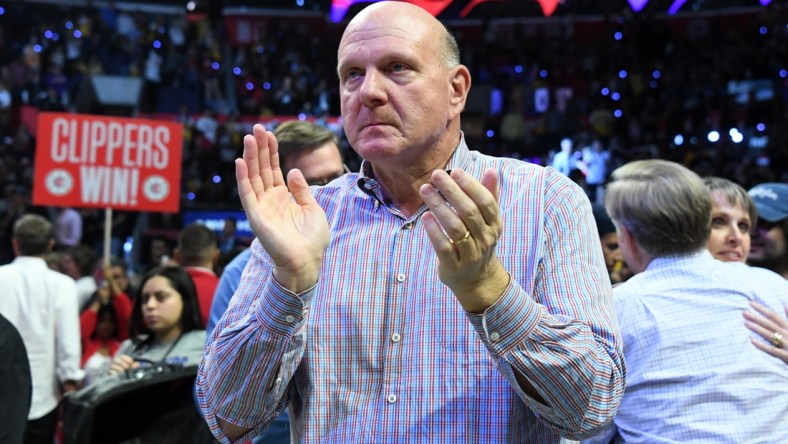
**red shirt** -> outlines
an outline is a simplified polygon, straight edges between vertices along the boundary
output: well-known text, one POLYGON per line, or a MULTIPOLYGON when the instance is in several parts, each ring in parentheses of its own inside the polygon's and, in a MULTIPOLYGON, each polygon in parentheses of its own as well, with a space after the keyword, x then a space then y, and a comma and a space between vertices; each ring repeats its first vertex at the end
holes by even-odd
POLYGON ((88 308, 83 311, 80 316, 80 325, 82 348, 82 356, 81 365, 83 367, 88 358, 94 354, 97 350, 106 345, 109 349, 110 356, 114 355, 120 344, 124 340, 128 338, 129 334, 129 324, 132 308, 131 303, 124 292, 112 298, 113 307, 116 315, 118 336, 106 340, 98 339, 93 339, 92 336, 98 321, 98 312, 92 310, 88 308))
POLYGON ((196 267, 185 267, 186 272, 191 276, 196 288, 199 305, 199 309, 203 325, 207 325, 210 309, 216 288, 218 287, 219 277, 212 271, 204 268, 196 267))

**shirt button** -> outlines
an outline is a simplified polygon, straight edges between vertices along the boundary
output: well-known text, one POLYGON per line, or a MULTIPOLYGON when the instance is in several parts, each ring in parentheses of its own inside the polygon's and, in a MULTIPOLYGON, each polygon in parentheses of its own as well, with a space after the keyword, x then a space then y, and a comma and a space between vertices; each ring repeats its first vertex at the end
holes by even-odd
POLYGON ((387 398, 388 403, 392 404, 396 402, 397 400, 397 396, 393 394, 389 394, 387 398))
POLYGON ((275 382, 277 383, 281 383, 282 382, 282 378, 280 377, 278 378, 277 378, 275 382))
POLYGON ((293 323, 295 319, 292 315, 288 315, 287 317, 286 315, 285 321, 288 323, 293 323))
POLYGON ((413 225, 413 223, 412 222, 408 222, 403 225, 403 229, 407 230, 411 230, 413 225))
POLYGON ((306 317, 308 313, 309 310, 305 308, 306 309, 303 309, 302 313, 303 317, 306 317))
POLYGON ((399 274, 398 274, 396 278, 399 283, 401 283, 405 281, 405 274, 401 273, 399 274))
POLYGON ((397 333, 395 333, 391 335, 391 340, 395 343, 399 342, 401 338, 399 334, 397 333))
POLYGON ((495 332, 494 332, 490 334, 490 340, 494 342, 499 340, 500 336, 499 333, 495 332))

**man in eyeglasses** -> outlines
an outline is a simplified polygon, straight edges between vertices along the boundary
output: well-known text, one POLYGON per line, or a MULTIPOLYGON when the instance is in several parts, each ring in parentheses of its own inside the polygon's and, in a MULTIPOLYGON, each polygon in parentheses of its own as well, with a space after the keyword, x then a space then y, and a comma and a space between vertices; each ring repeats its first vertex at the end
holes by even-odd
MULTIPOLYGON (((339 149, 339 139, 336 133, 328 128, 308 121, 292 120, 280 124, 275 131, 279 146, 280 162, 284 170, 299 169, 309 185, 324 185, 348 172, 339 149)), ((224 268, 214 296, 207 324, 207 336, 210 336, 229 304, 231 298, 237 289, 243 271, 251 256, 251 249, 247 248, 240 253, 224 268)), ((269 444, 290 443, 290 428, 286 412, 274 420, 273 424, 262 434, 256 437, 252 442, 269 444)))
POLYGON ((328 128, 311 122, 296 120, 292 120, 280 124, 275 131, 279 146, 280 163, 283 167, 284 173, 292 169, 299 169, 309 185, 324 185, 346 173, 348 168, 343 164, 342 156, 339 148, 339 139, 335 132, 328 128))

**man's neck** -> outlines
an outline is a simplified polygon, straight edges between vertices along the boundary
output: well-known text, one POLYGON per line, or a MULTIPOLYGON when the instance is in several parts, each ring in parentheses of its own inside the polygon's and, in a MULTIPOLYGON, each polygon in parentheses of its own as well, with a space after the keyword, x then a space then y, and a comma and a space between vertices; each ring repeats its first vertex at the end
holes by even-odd
POLYGON ((201 264, 184 265, 184 268, 196 269, 205 271, 213 273, 213 264, 211 263, 206 264, 201 264))
MULTIPOLYGON (((382 187, 384 196, 389 199, 407 218, 417 212, 423 203, 419 190, 421 186, 431 182, 431 176, 434 171, 440 169, 445 169, 454 154, 456 145, 447 154, 427 157, 424 161, 418 164, 404 165, 392 165, 388 164, 378 167, 371 162, 373 174, 375 178, 382 187)), ((440 151, 436 149, 436 153, 440 151)))
POLYGON ((406 174, 402 176, 399 176, 390 174, 385 177, 375 176, 383 189, 383 193, 407 218, 416 213, 423 203, 423 201, 419 193, 419 189, 424 183, 429 183, 432 170, 427 173, 415 178, 406 174))

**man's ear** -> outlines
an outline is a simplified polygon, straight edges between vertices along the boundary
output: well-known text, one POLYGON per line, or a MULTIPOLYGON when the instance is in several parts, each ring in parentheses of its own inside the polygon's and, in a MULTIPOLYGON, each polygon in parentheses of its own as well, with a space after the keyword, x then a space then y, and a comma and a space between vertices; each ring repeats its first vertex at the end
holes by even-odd
POLYGON ((467 96, 471 86, 471 76, 468 68, 463 65, 458 65, 451 69, 450 85, 451 89, 451 100, 450 98, 451 116, 452 119, 459 115, 464 109, 467 98, 467 96))
POLYGON ((633 234, 622 224, 616 224, 618 243, 623 257, 629 268, 635 273, 639 273, 643 271, 651 260, 650 256, 641 248, 633 234))
POLYGON ((176 247, 173 250, 173 258, 177 263, 182 265, 180 250, 176 247))

